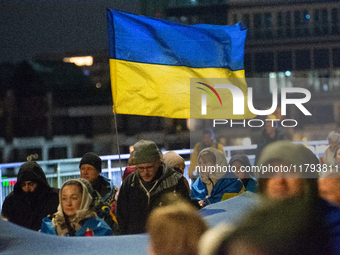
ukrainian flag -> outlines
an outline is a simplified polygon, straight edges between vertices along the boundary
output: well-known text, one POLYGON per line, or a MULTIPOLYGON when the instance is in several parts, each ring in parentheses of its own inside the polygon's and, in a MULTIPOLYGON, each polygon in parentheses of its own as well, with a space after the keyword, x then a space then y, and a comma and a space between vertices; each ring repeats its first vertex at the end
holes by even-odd
MULTIPOLYGON (((184 25, 164 20, 145 17, 108 9, 107 11, 108 25, 110 68, 114 113, 153 116, 158 116, 172 118, 190 118, 190 78, 237 78, 244 79, 244 67, 243 62, 246 31, 240 23, 233 26, 201 25, 184 25)), ((245 81, 241 88, 245 96, 247 87, 245 81)), ((248 111, 245 115, 240 117, 247 117, 248 111)))

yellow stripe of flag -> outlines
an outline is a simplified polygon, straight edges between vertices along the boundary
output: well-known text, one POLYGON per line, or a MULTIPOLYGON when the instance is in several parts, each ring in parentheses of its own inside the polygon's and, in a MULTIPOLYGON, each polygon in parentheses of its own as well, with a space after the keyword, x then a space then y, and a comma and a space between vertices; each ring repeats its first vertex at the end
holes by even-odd
MULTIPOLYGON (((114 112, 122 114, 130 114, 152 116, 161 116, 175 118, 190 118, 190 78, 204 78, 208 77, 219 78, 244 78, 244 70, 232 71, 222 68, 192 68, 181 66, 172 66, 136 63, 127 61, 110 59, 110 63, 112 90, 114 105, 114 112)), ((233 117, 231 110, 229 115, 218 115, 217 118, 227 117, 233 117)), ((198 97, 196 106, 200 107, 200 99, 198 97)), ((247 87, 245 83, 241 90, 245 91, 247 87)), ((222 101, 225 105, 227 102, 222 97, 222 101)), ((209 118, 214 117, 209 115, 209 118)))

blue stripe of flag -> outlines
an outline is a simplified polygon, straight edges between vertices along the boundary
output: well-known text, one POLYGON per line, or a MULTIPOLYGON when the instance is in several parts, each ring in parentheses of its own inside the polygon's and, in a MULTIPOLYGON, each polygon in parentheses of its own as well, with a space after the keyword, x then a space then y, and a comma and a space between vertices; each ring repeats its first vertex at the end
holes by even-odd
POLYGON ((109 53, 111 59, 115 59, 143 63, 178 66, 183 66, 195 68, 226 68, 232 71, 243 70, 244 47, 246 36, 246 29, 239 23, 232 26, 204 25, 184 25, 169 21, 145 17, 108 9, 107 11, 109 38, 109 53))

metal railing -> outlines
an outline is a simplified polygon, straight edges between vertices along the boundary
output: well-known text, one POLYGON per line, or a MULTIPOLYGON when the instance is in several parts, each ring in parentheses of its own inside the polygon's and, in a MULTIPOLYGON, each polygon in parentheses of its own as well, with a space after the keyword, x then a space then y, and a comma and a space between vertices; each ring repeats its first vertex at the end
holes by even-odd
MULTIPOLYGON (((72 159, 64 159, 56 160, 38 161, 37 163, 41 166, 45 173, 48 181, 51 186, 60 188, 63 182, 71 178, 80 178, 79 163, 82 158, 74 158, 72 159)), ((113 184, 119 187, 122 180, 121 175, 121 171, 123 171, 127 165, 127 161, 131 154, 123 154, 121 155, 115 155, 101 156, 102 162, 102 175, 112 180, 113 184)), ((0 192, 0 205, 2 209, 2 204, 6 196, 12 191, 17 178, 15 177, 9 177, 3 176, 3 173, 10 171, 16 175, 20 167, 25 162, 23 162, 0 164, 0 183, 1 187, 0 192)), ((249 158, 251 163, 253 164, 255 159, 254 150, 258 147, 255 143, 254 145, 244 146, 227 146, 223 147, 226 153, 228 161, 232 155, 239 153, 245 153, 249 158)), ((321 157, 328 144, 328 140, 317 141, 301 142, 311 149, 319 159, 321 157)), ((173 150, 186 159, 189 157, 193 150, 191 149, 185 149, 181 150, 173 150)), ((188 174, 188 168, 190 164, 190 160, 185 161, 186 166, 184 175, 190 182, 188 174)), ((163 154, 167 152, 163 150, 163 154)))

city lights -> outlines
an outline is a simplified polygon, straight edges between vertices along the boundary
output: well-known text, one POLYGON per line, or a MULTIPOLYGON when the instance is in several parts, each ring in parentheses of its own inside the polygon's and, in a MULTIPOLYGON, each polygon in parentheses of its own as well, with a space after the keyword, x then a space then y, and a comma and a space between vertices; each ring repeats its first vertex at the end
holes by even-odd
POLYGON ((82 56, 80 57, 67 57, 63 58, 63 62, 72 63, 76 64, 78 66, 91 66, 93 63, 93 57, 91 56, 82 56))

